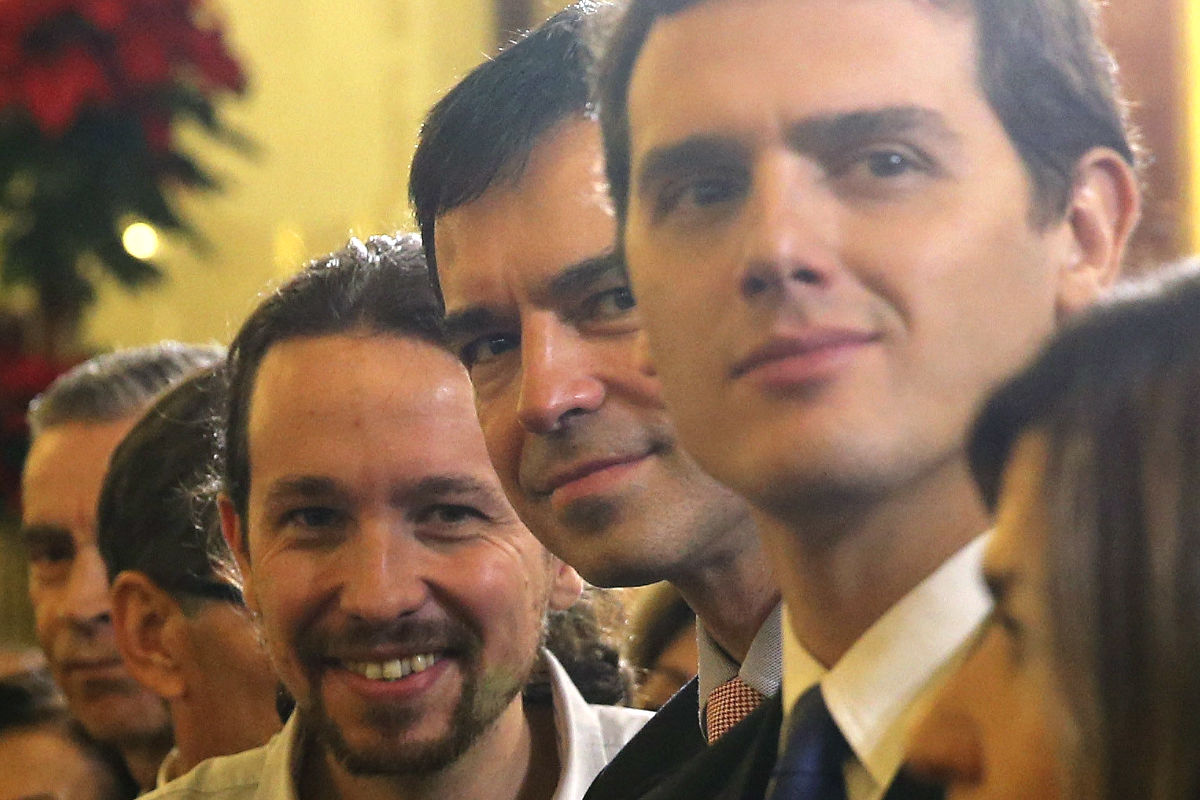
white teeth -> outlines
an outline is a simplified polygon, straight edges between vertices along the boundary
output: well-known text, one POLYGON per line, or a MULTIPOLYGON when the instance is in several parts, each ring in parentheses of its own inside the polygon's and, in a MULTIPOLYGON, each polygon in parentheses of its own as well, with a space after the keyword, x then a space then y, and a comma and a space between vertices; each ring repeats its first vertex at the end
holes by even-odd
POLYGON ((377 680, 392 681, 401 679, 413 673, 422 672, 437 662, 438 658, 435 654, 420 654, 402 659, 397 659, 381 662, 344 662, 347 669, 370 680, 377 680))

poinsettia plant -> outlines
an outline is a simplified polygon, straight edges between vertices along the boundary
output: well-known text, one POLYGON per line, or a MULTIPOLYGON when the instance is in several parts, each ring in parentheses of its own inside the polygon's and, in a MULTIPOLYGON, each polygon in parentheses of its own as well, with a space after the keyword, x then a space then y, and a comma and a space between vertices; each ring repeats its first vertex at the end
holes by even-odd
POLYGON ((126 253, 120 238, 128 222, 138 218, 166 230, 192 233, 171 202, 173 187, 208 191, 218 187, 212 176, 178 145, 176 125, 188 119, 213 137, 244 148, 247 142, 221 122, 216 105, 223 96, 243 94, 247 75, 226 45, 221 27, 203 0, 0 0, 0 283, 31 286, 48 321, 77 312, 94 298, 90 262, 129 287, 160 278, 159 266, 126 253))

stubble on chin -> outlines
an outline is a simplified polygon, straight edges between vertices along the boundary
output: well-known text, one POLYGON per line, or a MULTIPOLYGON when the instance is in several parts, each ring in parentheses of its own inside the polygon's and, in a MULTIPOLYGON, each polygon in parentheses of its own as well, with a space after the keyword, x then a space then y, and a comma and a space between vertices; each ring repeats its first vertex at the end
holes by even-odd
POLYGON ((296 705, 305 737, 319 750, 331 756, 351 775, 369 777, 422 777, 442 771, 459 759, 499 718, 527 683, 537 657, 535 652, 525 670, 509 677, 480 675, 482 641, 465 626, 454 624, 444 635, 452 644, 453 658, 459 661, 463 677, 461 689, 444 731, 432 739, 412 740, 410 732, 422 722, 424 711, 418 707, 377 705, 367 706, 355 725, 368 732, 369 744, 350 741, 343 726, 329 712, 324 703, 321 677, 323 669, 315 660, 309 663, 310 698, 296 705))

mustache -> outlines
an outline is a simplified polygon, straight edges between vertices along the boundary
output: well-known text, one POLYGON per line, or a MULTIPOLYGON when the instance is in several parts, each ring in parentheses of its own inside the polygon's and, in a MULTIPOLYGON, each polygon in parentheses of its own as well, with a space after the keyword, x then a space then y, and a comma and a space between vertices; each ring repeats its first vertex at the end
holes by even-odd
POLYGON ((351 618, 335 629, 321 628, 308 629, 297 636, 296 647, 299 654, 306 661, 321 661, 380 648, 400 648, 408 652, 447 652, 457 655, 470 657, 482 648, 482 638, 465 623, 451 618, 441 620, 413 619, 401 619, 382 622, 351 618))
POLYGON ((668 452, 675 447, 674 431, 665 420, 630 421, 606 419, 603 411, 588 415, 579 415, 548 434, 526 437, 518 467, 518 482, 523 491, 537 493, 538 488, 545 485, 549 477, 567 465, 585 461, 596 461, 633 455, 668 452))
POLYGON ((96 662, 114 660, 120 660, 121 656, 110 628, 105 631, 95 631, 91 632, 71 631, 55 637, 48 648, 47 655, 49 661, 55 665, 70 662, 96 662))

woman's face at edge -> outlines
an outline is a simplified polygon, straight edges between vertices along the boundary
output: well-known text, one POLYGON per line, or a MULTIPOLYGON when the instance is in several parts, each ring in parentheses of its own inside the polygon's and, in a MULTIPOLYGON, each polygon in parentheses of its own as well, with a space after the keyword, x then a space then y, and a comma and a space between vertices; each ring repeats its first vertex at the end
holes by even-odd
POLYGON ((1075 738, 1055 665, 1046 566, 1050 519, 1044 490, 1049 451, 1045 434, 1036 430, 1024 433, 1016 442, 1004 471, 994 525, 984 560, 983 577, 994 600, 994 609, 962 661, 933 697, 927 714, 913 732, 908 759, 913 770, 946 784, 949 799, 1005 800, 1034 797, 1047 800, 1076 796, 1068 768, 1075 738))

